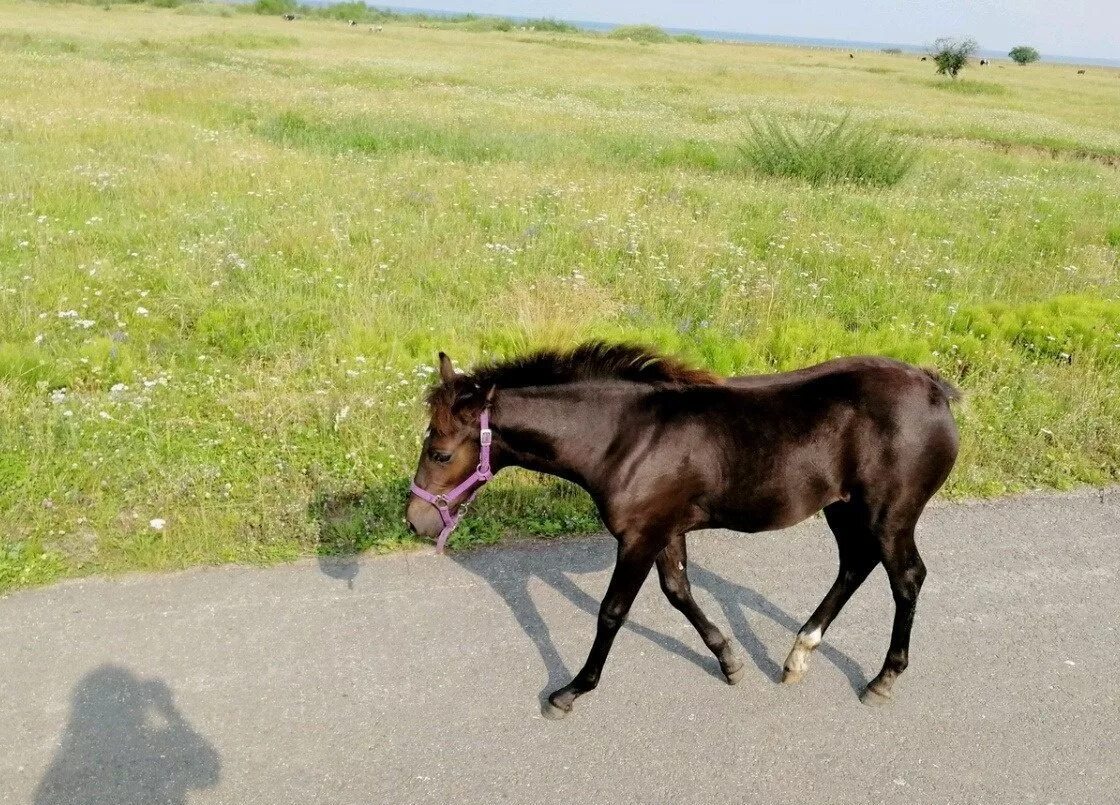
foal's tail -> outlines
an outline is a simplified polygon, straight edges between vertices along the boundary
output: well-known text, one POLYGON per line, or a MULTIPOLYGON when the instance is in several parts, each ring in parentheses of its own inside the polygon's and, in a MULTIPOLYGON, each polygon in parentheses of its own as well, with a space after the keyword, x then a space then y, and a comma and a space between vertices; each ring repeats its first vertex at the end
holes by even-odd
POLYGON ((962 392, 951 383, 943 378, 935 369, 922 367, 922 371, 927 375, 944 397, 947 403, 959 402, 962 398, 962 392))

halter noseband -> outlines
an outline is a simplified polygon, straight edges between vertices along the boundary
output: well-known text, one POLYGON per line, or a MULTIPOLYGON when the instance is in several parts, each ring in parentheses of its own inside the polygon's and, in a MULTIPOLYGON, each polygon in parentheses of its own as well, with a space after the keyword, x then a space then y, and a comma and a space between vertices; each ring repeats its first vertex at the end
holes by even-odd
POLYGON ((485 483, 494 478, 490 463, 490 448, 492 441, 492 432, 489 426, 489 407, 485 407, 480 416, 480 456, 479 463, 474 473, 449 492, 438 494, 433 494, 418 486, 414 478, 411 484, 411 493, 437 508, 444 526, 437 539, 436 552, 442 553, 447 539, 457 526, 465 509, 485 483), (455 513, 451 513, 450 508, 465 494, 466 498, 455 513))

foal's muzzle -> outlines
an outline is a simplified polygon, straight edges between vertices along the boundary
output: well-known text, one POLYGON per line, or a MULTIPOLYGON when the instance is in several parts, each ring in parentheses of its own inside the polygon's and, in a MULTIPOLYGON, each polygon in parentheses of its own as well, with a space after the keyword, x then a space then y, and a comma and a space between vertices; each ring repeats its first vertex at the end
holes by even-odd
POLYGON ((434 506, 414 495, 410 495, 406 510, 406 519, 409 526, 416 535, 424 538, 435 539, 443 528, 443 522, 434 506))

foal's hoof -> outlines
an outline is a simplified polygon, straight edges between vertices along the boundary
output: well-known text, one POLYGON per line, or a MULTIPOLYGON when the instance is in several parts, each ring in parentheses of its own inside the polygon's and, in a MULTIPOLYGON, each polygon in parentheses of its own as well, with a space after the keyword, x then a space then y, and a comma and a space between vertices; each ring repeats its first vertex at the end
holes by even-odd
POLYGON ((860 701, 864 704, 870 706, 882 706, 890 703, 894 699, 889 691, 883 691, 875 688, 869 685, 860 695, 860 701))
POLYGON ((543 716, 550 720, 562 720, 570 714, 572 709, 570 705, 566 710, 546 700, 542 705, 541 710, 543 716))
POLYGON ((789 668, 784 668, 781 680, 782 684, 790 685, 800 683, 803 679, 806 672, 805 670, 797 670, 789 668))
POLYGON ((723 669, 726 680, 729 685, 736 685, 741 682, 745 675, 745 663, 740 662, 739 665, 732 670, 723 669))

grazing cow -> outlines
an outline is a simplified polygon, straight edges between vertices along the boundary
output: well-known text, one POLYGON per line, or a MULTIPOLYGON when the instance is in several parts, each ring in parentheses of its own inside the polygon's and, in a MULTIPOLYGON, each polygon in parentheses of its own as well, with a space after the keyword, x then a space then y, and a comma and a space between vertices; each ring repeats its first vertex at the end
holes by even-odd
POLYGON ((849 57, 850 59, 854 59, 854 55, 853 53, 849 53, 849 57))
POLYGON ((986 66, 989 64, 988 60, 982 59, 979 62, 981 66, 986 66))
POLYGON ((288 21, 293 21, 296 19, 296 15, 292 13, 287 13, 283 15, 283 19, 287 20, 288 21))
POLYGON ((923 62, 927 61, 927 57, 926 56, 922 56, 920 60, 923 62))
POLYGON ((1086 70, 1082 69, 1080 70, 1078 70, 1077 73, 1078 75, 1082 75, 1086 74, 1086 70))
POLYGON ((358 24, 355 20, 349 20, 348 22, 349 26, 354 27, 358 24))

